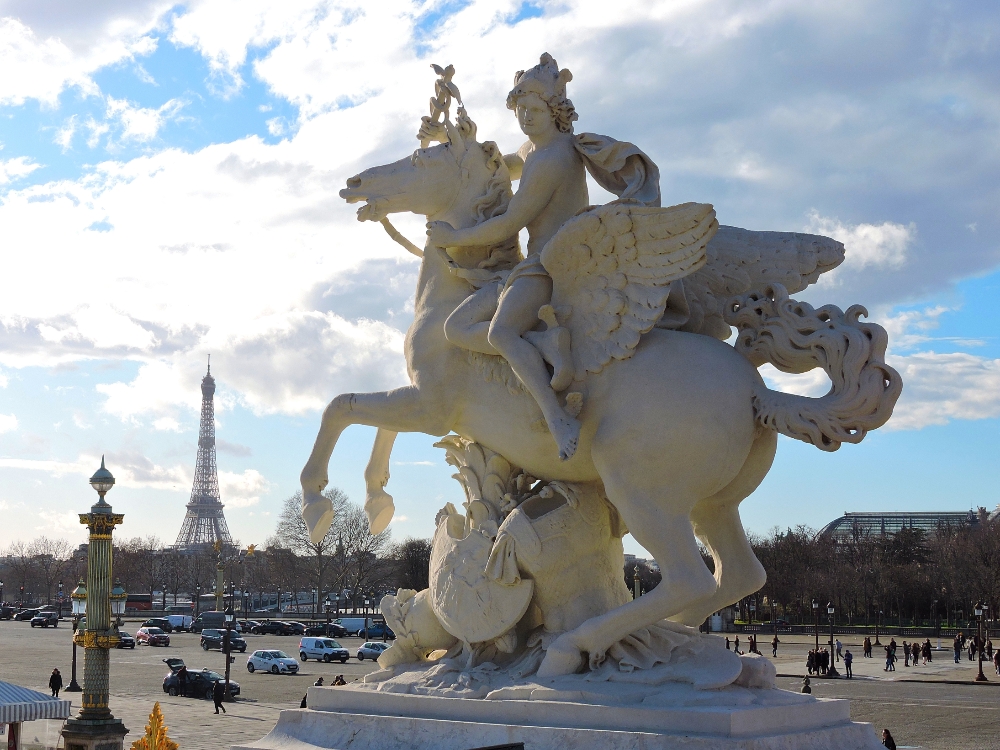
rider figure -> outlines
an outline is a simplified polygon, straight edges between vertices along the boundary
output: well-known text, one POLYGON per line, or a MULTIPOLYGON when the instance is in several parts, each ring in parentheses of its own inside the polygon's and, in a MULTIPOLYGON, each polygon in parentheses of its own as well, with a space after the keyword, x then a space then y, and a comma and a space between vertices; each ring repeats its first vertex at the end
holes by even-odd
POLYGON ((514 268, 507 280, 491 322, 469 327, 464 341, 456 342, 470 349, 502 355, 537 402, 564 459, 570 458, 576 450, 580 428, 579 421, 565 412, 550 385, 550 378, 540 351, 521 336, 537 326, 539 309, 550 301, 553 283, 539 260, 540 251, 566 220, 588 205, 585 164, 573 145, 572 121, 578 118, 565 93, 565 84, 572 78, 568 70, 559 71, 554 60, 545 54, 540 65, 517 76, 515 88, 508 94, 507 106, 515 110, 521 129, 529 139, 516 154, 504 157, 512 178, 521 182, 505 213, 465 230, 456 230, 444 222, 431 222, 428 233, 431 243, 443 247, 496 244, 528 228, 527 258, 514 268))
MULTIPOLYGON (((553 282, 540 261, 540 252, 566 221, 590 205, 585 173, 589 169, 599 184, 624 199, 659 206, 658 173, 654 164, 633 145, 593 134, 574 135, 572 122, 579 118, 566 94, 566 84, 573 79, 569 69, 560 70, 551 55, 542 54, 539 65, 515 75, 515 87, 508 93, 507 108, 515 110, 520 128, 529 139, 516 153, 503 157, 512 179, 521 181, 505 212, 470 228, 457 230, 444 221, 428 223, 429 242, 443 248, 501 243, 528 228, 527 257, 512 270, 502 288, 497 304, 495 294, 473 295, 455 311, 446 326, 446 334, 453 343, 474 351, 503 356, 539 406, 564 461, 574 456, 578 443, 581 423, 561 406, 553 386, 564 390, 572 380, 569 331, 557 325, 550 306, 546 318, 550 330, 535 332, 541 310, 550 302, 553 282), (556 370, 550 381, 543 354, 556 370)), ((425 118, 419 137, 448 140, 443 126, 425 118)))

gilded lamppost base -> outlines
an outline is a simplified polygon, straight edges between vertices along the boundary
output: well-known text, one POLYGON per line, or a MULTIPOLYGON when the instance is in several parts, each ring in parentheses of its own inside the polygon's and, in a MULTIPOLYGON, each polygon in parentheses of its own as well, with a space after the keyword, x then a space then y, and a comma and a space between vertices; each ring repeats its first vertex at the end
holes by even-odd
POLYGON ((113 718, 105 720, 98 720, 71 718, 66 721, 62 731, 66 750, 124 750, 124 737, 129 731, 124 725, 121 719, 113 718))

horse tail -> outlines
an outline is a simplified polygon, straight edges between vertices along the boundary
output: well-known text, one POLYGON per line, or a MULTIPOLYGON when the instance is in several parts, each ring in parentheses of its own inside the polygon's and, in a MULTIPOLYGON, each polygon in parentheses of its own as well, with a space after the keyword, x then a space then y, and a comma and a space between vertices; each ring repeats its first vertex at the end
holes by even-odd
POLYGON ((860 305, 851 306, 846 312, 831 304, 816 309, 808 304, 790 299, 783 285, 773 284, 766 288, 733 298, 725 314, 726 322, 737 327, 738 334, 734 346, 757 367, 767 362, 784 372, 800 374, 821 366, 832 382, 831 390, 822 397, 812 398, 771 390, 761 383, 754 387, 754 407, 756 420, 763 426, 829 451, 836 451, 843 442, 859 443, 869 431, 884 425, 891 415, 902 388, 901 375, 883 361, 889 336, 880 325, 859 321, 869 313, 860 305))

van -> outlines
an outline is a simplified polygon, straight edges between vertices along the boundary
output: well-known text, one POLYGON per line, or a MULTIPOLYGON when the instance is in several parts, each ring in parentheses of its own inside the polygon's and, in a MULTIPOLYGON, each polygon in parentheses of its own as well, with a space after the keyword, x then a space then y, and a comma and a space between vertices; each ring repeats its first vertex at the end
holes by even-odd
POLYGON ((348 635, 354 635, 361 636, 365 633, 366 629, 374 627, 376 621, 370 617, 347 617, 334 620, 336 624, 340 625, 347 631, 348 635))
POLYGON ((178 631, 183 631, 190 630, 194 619, 190 615, 174 614, 167 614, 164 619, 166 619, 170 624, 173 630, 178 631))
POLYGON ((317 637, 303 637, 299 643, 299 659, 304 662, 311 658, 328 662, 337 660, 345 664, 349 658, 349 652, 333 639, 317 637))
POLYGON ((225 613, 221 611, 207 611, 199 614, 199 616, 190 623, 190 631, 193 633, 199 633, 205 628, 225 629, 225 613))

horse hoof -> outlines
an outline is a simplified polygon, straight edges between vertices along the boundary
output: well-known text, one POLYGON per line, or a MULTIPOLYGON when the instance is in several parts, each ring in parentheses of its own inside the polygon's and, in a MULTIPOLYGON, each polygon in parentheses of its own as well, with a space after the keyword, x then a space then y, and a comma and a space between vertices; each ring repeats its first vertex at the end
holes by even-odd
POLYGON ((394 514, 394 504, 392 496, 380 489, 369 493, 366 497, 364 507, 369 523, 371 535, 377 535, 386 529, 394 514))
POLYGON ((305 493, 301 515, 308 528, 311 540, 315 544, 320 543, 330 529, 334 516, 333 506, 330 499, 318 494, 305 493))
POLYGON ((562 643, 564 637, 560 637, 546 650, 546 654, 537 672, 538 677, 553 677, 574 674, 582 670, 585 664, 584 656, 578 648, 567 643, 562 643))

